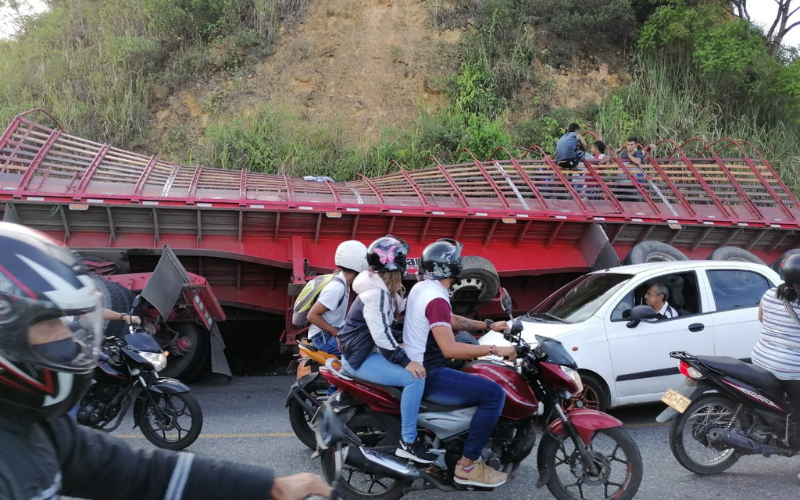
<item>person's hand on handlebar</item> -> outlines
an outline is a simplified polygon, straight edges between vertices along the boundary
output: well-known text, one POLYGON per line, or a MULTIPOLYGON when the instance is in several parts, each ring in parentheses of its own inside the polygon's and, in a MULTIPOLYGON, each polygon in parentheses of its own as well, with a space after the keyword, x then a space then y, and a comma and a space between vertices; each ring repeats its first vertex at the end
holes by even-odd
POLYGON ((507 321, 494 321, 496 322, 492 322, 489 328, 493 331, 498 332, 502 332, 509 329, 509 326, 507 321))
POLYGON ((324 497, 329 497, 331 493, 332 489, 320 476, 310 473, 301 473, 296 475, 274 478, 270 498, 274 500, 302 500, 311 495, 316 495, 324 497))
POLYGON ((500 346, 496 348, 496 355, 507 359, 512 361, 516 359, 517 355, 516 346, 500 346))

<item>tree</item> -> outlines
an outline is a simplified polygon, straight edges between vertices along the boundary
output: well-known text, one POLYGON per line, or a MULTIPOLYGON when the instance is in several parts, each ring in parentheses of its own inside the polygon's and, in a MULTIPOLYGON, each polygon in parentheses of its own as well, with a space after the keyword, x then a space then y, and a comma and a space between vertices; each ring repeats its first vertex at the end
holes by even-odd
MULTIPOLYGON (((772 56, 777 56, 780 50, 782 42, 787 33, 799 25, 800 21, 796 21, 789 24, 790 19, 800 10, 800 6, 796 7, 792 10, 791 5, 794 0, 772 0, 778 5, 778 10, 766 36, 768 47, 772 56)), ((726 10, 731 14, 746 20, 750 22, 750 18, 747 8, 747 0, 732 0, 723 3, 726 10)))

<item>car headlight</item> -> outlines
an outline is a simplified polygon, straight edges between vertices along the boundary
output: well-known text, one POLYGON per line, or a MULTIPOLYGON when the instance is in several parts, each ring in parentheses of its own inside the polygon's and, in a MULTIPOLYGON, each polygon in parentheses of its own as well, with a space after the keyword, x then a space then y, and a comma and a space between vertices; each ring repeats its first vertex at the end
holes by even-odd
POLYGON ((140 355, 150 363, 152 364, 155 371, 162 371, 167 365, 167 357, 163 353, 145 352, 139 351, 138 354, 140 355))
POLYGON ((575 390, 573 396, 583 391, 584 387, 580 376, 577 370, 566 366, 561 365, 561 369, 572 381, 575 386, 575 390))

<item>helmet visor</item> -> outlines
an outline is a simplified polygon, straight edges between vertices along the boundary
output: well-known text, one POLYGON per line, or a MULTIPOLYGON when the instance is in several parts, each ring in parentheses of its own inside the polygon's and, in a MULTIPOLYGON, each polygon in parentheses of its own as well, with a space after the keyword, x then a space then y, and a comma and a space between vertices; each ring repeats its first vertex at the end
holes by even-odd
POLYGON ((54 311, 54 310, 43 311, 35 315, 35 320, 28 328, 28 350, 24 360, 49 369, 72 372, 83 372, 94 368, 97 361, 102 340, 102 310, 98 296, 94 306, 82 309, 54 311))

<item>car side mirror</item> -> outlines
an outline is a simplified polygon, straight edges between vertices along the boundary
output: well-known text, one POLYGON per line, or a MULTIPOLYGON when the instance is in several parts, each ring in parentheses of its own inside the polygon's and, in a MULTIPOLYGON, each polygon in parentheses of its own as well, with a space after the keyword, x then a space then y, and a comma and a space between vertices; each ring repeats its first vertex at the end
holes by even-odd
POLYGON ((512 313, 512 300, 510 296, 505 288, 501 288, 500 293, 500 301, 502 309, 508 314, 511 315, 512 313))
POLYGON ((655 319, 657 317, 657 313, 652 307, 644 305, 639 306, 635 306, 630 312, 630 316, 631 320, 625 325, 629 328, 633 328, 637 327, 639 323, 643 320, 655 319))

